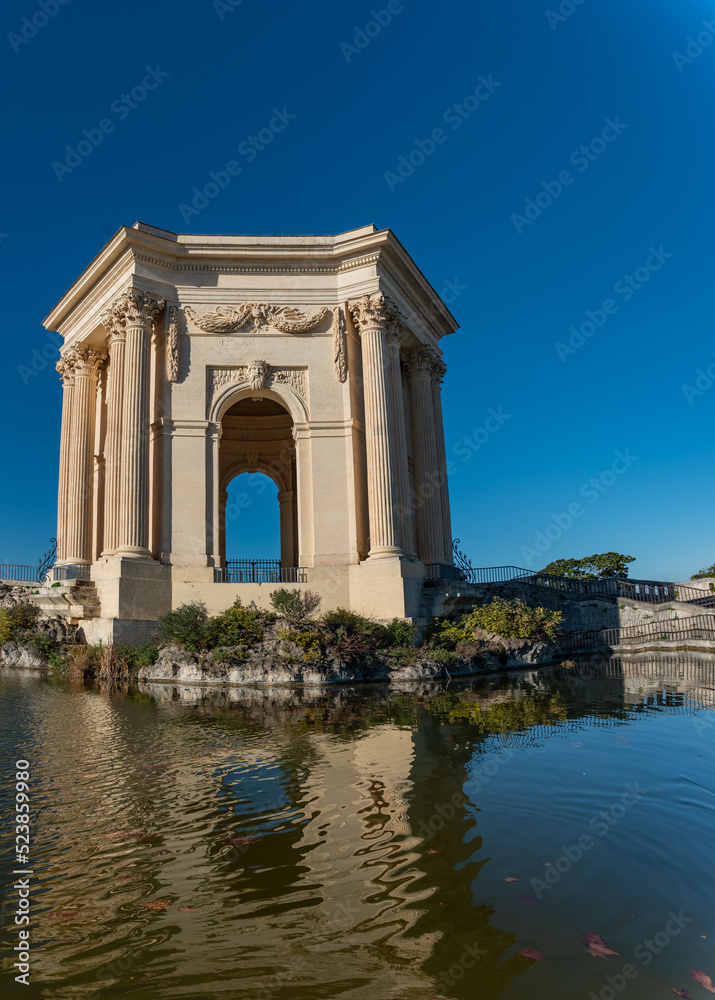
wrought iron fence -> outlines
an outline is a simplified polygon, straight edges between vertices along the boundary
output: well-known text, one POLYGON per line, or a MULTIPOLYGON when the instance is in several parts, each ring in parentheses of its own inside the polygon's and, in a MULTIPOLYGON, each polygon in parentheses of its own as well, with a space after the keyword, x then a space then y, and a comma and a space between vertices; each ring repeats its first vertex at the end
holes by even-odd
POLYGON ((614 648, 619 646, 662 641, 715 640, 715 615, 696 615, 689 617, 662 621, 646 622, 633 626, 588 632, 584 631, 568 633, 565 638, 572 652, 614 648))
POLYGON ((91 566, 74 564, 54 566, 52 570, 52 577, 54 582, 76 581, 81 582, 89 582, 91 579, 91 566))
POLYGON ((279 560, 257 559, 241 559, 239 560, 227 560, 226 567, 215 567, 214 572, 214 581, 229 583, 307 583, 307 569, 299 567, 283 567, 279 560))
POLYGON ((15 564, 2 564, 0 567, 0 580, 5 581, 35 583, 39 583, 39 570, 37 566, 31 566, 15 564))

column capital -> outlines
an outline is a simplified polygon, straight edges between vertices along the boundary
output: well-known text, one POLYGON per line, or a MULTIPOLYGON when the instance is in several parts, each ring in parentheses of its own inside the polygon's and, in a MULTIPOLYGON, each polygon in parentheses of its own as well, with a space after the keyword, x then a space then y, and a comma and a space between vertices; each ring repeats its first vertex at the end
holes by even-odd
POLYGON ((116 299, 101 318, 101 322, 109 331, 111 338, 124 338, 127 326, 140 326, 153 330, 157 317, 166 304, 166 299, 154 299, 147 293, 139 289, 131 288, 116 299))
POLYGON ((100 322, 108 332, 109 345, 118 340, 124 341, 125 337, 125 325, 123 316, 117 306, 121 300, 117 300, 100 318, 100 322))
POLYGON ((96 377, 100 367, 107 358, 106 352, 94 350, 90 347, 76 347, 71 349, 68 353, 73 367, 73 374, 75 378, 81 376, 91 376, 96 377))
POLYGON ((426 347, 409 353, 404 360, 411 382, 420 378, 441 381, 446 372, 446 368, 437 351, 430 347, 426 347))
POLYGON ((358 332, 362 335, 365 331, 376 328, 385 329, 396 323, 399 319, 399 311, 393 302, 382 292, 378 292, 371 295, 366 295, 347 304, 358 332))
POLYGON ((60 376, 63 386, 70 386, 74 384, 75 366, 75 359, 70 350, 61 356, 55 367, 60 376))

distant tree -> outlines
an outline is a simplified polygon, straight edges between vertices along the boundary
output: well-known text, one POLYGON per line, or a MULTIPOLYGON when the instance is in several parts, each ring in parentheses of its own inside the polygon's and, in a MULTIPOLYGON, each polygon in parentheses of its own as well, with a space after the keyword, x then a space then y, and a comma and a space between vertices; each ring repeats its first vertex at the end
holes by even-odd
POLYGON ((576 559, 564 559, 553 561, 540 572, 546 574, 574 579, 590 580, 620 578, 628 578, 628 564, 635 561, 635 557, 612 552, 576 559))
POLYGON ((715 577, 715 562, 710 568, 701 570, 699 573, 692 575, 691 580, 707 578, 711 578, 715 577))

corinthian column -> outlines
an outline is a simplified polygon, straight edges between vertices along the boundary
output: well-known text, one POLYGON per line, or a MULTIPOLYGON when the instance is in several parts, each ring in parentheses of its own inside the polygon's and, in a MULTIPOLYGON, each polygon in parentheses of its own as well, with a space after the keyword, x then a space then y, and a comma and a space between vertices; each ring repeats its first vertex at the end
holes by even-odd
POLYGON ((119 491, 121 456, 122 416, 125 346, 125 330, 124 319, 118 309, 121 298, 102 318, 102 323, 109 330, 108 348, 109 362, 107 374, 107 389, 108 393, 106 447, 104 518, 104 542, 102 555, 107 557, 116 551, 118 540, 119 508, 119 491))
POLYGON ((441 397, 441 388, 443 379, 447 369, 445 364, 435 355, 432 361, 432 381, 433 403, 437 449, 440 496, 442 514, 443 534, 443 544, 444 548, 441 562, 447 564, 453 563, 451 518, 443 419, 441 397))
POLYGON ((398 539, 399 528, 396 513, 396 484, 395 451, 388 373, 386 327, 395 317, 395 307, 381 291, 350 303, 349 307, 356 327, 361 337, 362 349, 367 465, 370 545, 370 557, 389 557, 401 554, 398 539))
POLYGON ((74 388, 74 358, 71 352, 62 356, 56 367, 62 379, 63 391, 58 498, 57 549, 57 564, 67 563, 66 553, 67 549, 68 489, 70 462, 70 451, 72 412, 72 407, 74 388))
POLYGON ((406 360, 412 391, 413 426, 420 558, 426 565, 440 563, 444 554, 444 530, 440 491, 439 463, 432 383, 432 368, 435 356, 431 349, 423 349, 409 355, 406 360))
POLYGON ((149 342, 156 319, 166 300, 154 300, 142 291, 131 289, 114 305, 125 324, 124 372, 122 398, 120 467, 119 472, 117 554, 130 558, 151 558, 149 544, 149 342))
POLYGON ((64 558, 67 563, 85 565, 92 563, 91 530, 93 467, 97 375, 100 364, 106 359, 106 354, 87 348, 76 348, 71 351, 74 374, 71 426, 67 480, 67 513, 64 558))
POLYGON ((402 338, 402 325, 397 317, 388 324, 386 337, 387 345, 390 401, 394 446, 395 472, 395 493, 398 528, 398 544, 405 554, 414 556, 412 533, 412 520, 409 489, 409 474, 400 353, 402 338))

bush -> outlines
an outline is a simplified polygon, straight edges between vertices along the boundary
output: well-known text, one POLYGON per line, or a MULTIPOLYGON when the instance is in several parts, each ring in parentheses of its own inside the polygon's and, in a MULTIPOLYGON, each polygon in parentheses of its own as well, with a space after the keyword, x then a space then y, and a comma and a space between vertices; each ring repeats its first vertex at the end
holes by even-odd
POLYGON ((277 614, 293 624, 298 624, 309 620, 311 615, 319 606, 321 602, 321 596, 309 590, 302 591, 282 588, 271 593, 270 602, 277 614))
POLYGON ((390 624, 386 627, 386 642, 392 647, 409 647, 414 645, 414 641, 417 633, 417 628, 411 625, 405 620, 394 618, 390 624))
POLYGON ((185 604, 174 610, 167 612, 158 619, 158 630, 159 636, 164 642, 177 644, 190 651, 201 652, 209 649, 211 645, 211 621, 204 603, 199 601, 185 604))
POLYGON ((301 629, 281 630, 280 637, 297 645, 304 651, 304 660, 307 662, 322 662, 323 658, 321 648, 322 634, 317 628, 315 629, 301 629))
POLYGON ((702 570, 698 573, 694 574, 691 578, 691 580, 710 578, 715 577, 715 563, 710 567, 702 570))
POLYGON ((32 638, 40 611, 38 607, 24 601, 12 607, 0 609, 0 645, 10 642, 22 642, 32 638))
POLYGON ((521 598, 511 601, 497 596, 487 605, 474 609, 461 619, 463 628, 472 635, 475 629, 482 629, 489 632, 493 632, 504 638, 518 638, 536 641, 554 641, 561 633, 562 613, 541 607, 530 607, 521 598))
POLYGON ((263 640, 264 636, 263 624, 267 621, 274 621, 276 616, 269 612, 265 612, 254 608, 245 608, 238 598, 232 606, 221 614, 211 620, 210 627, 210 639, 212 648, 245 645, 253 645, 263 640))

